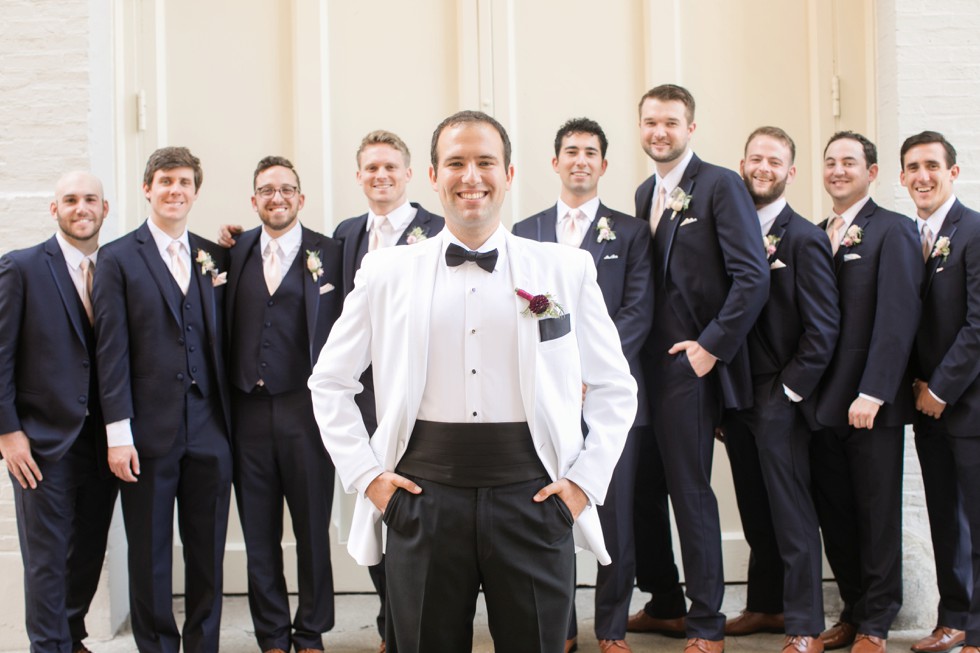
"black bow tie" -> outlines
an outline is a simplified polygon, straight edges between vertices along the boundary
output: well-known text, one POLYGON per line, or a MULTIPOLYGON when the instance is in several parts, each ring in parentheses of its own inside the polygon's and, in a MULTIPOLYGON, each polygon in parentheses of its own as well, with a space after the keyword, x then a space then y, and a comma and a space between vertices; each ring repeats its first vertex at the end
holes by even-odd
POLYGON ((475 262, 478 266, 487 272, 492 272, 495 266, 498 256, 497 248, 487 252, 478 252, 468 250, 454 243, 449 243, 445 256, 447 265, 451 267, 456 267, 467 261, 475 262))

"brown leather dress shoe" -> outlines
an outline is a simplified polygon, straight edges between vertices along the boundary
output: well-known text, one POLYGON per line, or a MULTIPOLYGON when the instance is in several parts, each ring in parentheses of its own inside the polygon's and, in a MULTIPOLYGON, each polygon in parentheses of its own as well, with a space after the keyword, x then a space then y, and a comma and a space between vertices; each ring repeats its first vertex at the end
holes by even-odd
POLYGON ((651 616, 641 609, 640 611, 630 617, 627 624, 626 632, 649 633, 657 633, 668 637, 679 638, 686 637, 685 621, 684 617, 672 618, 664 619, 651 616))
POLYGON ((819 637, 786 635, 784 642, 782 653, 823 653, 825 649, 823 641, 819 637))
POLYGON ((965 632, 961 630, 946 627, 942 626, 938 626, 930 635, 922 639, 912 646, 910 649, 916 653, 948 653, 953 649, 964 644, 965 638, 965 632))
POLYGON ((725 648, 724 639, 720 640, 709 640, 701 638, 688 638, 685 648, 685 653, 724 653, 725 648))
POLYGON ((616 653, 632 653, 632 650, 625 640, 602 640, 598 640, 600 653, 605 653, 609 652, 616 653))
POLYGON ((726 636, 743 636, 758 633, 784 633, 786 628, 783 613, 764 613, 745 610, 736 617, 726 621, 724 632, 726 636))
POLYGON ((886 639, 862 633, 858 633, 851 648, 851 653, 886 653, 886 639))
POLYGON ((960 652, 961 653, 980 653, 980 647, 967 645, 964 645, 960 652))
POLYGON ((857 631, 856 625, 846 622, 837 622, 834 626, 820 634, 820 639, 823 641, 825 649, 832 650, 849 646, 854 642, 857 631))
POLYGON ((578 650, 577 643, 577 637, 565 640, 564 653, 573 653, 578 650))

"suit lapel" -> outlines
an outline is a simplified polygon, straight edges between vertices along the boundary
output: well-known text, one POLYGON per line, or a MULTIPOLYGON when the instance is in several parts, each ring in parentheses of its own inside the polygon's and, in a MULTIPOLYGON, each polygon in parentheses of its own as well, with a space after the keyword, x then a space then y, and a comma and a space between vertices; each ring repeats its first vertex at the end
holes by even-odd
MULTIPOLYGON (((246 262, 256 249, 256 244, 260 237, 261 227, 246 231, 239 237, 231 256, 228 274, 228 285, 226 293, 227 316, 233 316, 236 307, 238 286, 246 262), (240 247, 242 254, 235 255, 240 247)), ((226 319, 225 323, 227 336, 230 342, 233 319, 226 319)))
POLYGON ((416 210, 416 214, 414 218, 404 230, 395 245, 404 245, 408 244, 407 240, 410 234, 417 229, 424 240, 435 235, 431 232, 431 228, 429 224, 431 215, 417 204, 411 204, 416 210))
POLYGON ((539 242, 548 242, 557 243, 557 204, 538 214, 535 218, 536 236, 535 240, 539 242))
MULTIPOLYGON (((199 237, 192 233, 188 233, 189 244, 191 248, 191 257, 192 263, 190 272, 192 283, 197 283, 202 301, 202 310, 205 323, 212 345, 217 344, 217 329, 215 291, 211 273, 201 273, 200 265, 196 263, 196 252, 201 251, 203 243, 199 237)), ((212 347, 213 352, 216 347, 212 347)))
POLYGON ((615 225, 611 217, 611 210, 600 203, 596 213, 595 218, 587 230, 581 243, 580 248, 586 250, 591 254, 595 264, 598 266, 599 262, 606 247, 606 240, 599 242, 597 236, 599 231, 597 231, 599 220, 605 217, 609 219, 611 229, 615 230, 615 225))
POLYGON ((300 257, 303 282, 308 340, 308 346, 311 364, 316 364, 316 354, 313 350, 316 331, 316 323, 319 309, 320 289, 320 280, 315 280, 305 264, 310 251, 319 256, 322 264, 323 253, 320 248, 320 239, 304 227, 302 227, 302 244, 297 256, 300 257))
MULTIPOLYGON (((852 222, 845 231, 845 235, 856 227, 861 230, 863 234, 867 227, 871 216, 877 207, 873 200, 869 199, 852 222)), ((845 257, 856 244, 849 246, 845 246, 842 242, 835 256, 835 270, 839 272, 845 257)))
MULTIPOLYGON (((950 209, 944 222, 942 227, 936 237, 936 243, 940 238, 947 237, 952 244, 952 239, 957 229, 958 223, 962 216, 963 212, 963 206, 957 199, 950 209)), ((927 295, 930 289, 935 274, 943 263, 943 258, 938 256, 930 259, 926 262, 926 281, 923 296, 927 295)))
MULTIPOLYGON (((683 213, 679 212, 672 220, 670 216, 673 212, 668 215, 669 208, 665 206, 664 214, 661 215, 660 224, 667 220, 668 238, 664 260, 664 278, 667 278, 668 269, 673 243, 681 222, 683 222, 683 213)), ((682 188, 687 196, 692 196, 695 183, 695 179, 700 167, 700 160, 695 154, 690 161, 677 188, 682 188)))
POLYGON ((47 263, 54 279, 58 291, 69 317, 72 327, 82 344, 86 345, 85 328, 82 323, 83 308, 77 291, 69 273, 64 255, 55 236, 45 242, 44 249, 48 256, 47 263))
MULTIPOLYGON (((136 232, 136 237, 138 244, 138 251, 158 287, 173 318, 179 326, 181 322, 180 316, 172 289, 173 277, 163 260, 148 227, 145 222, 136 232)), ((192 252, 191 257, 191 274, 193 277, 193 269, 194 265, 192 252)))
MULTIPOLYGON (((528 425, 533 437, 535 434, 536 376, 536 366, 538 339, 537 318, 520 314, 527 308, 527 302, 514 294, 514 309, 518 315, 518 324, 517 335, 519 371, 521 394, 528 425)), ((506 239, 511 277, 516 287, 535 294, 548 291, 541 286, 537 264, 533 256, 529 256, 517 237, 507 234, 506 239)))
POLYGON ((771 226, 767 236, 767 240, 775 240, 777 250, 772 255, 767 258, 770 265, 775 261, 777 257, 779 244, 785 234, 786 228, 792 214, 792 208, 787 204, 777 217, 771 226))

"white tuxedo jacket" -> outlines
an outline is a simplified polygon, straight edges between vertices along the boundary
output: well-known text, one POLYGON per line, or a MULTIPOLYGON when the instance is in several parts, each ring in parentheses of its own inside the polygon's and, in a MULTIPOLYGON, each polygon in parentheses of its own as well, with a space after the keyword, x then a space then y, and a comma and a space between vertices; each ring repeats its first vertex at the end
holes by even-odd
MULTIPOLYGON (((394 471, 410 440, 425 384, 429 343, 429 322, 437 265, 444 265, 444 236, 436 236, 410 247, 390 248, 365 256, 353 288, 308 381, 322 438, 346 491, 358 493, 347 550, 360 565, 378 564, 382 554, 382 514, 363 493, 372 480, 384 471, 394 471), (357 379, 368 365, 373 363, 378 421, 377 431, 369 438, 353 397, 362 389, 357 379)), ((601 564, 609 563, 595 506, 602 503, 636 411, 636 386, 623 355, 617 331, 607 312, 596 279, 596 269, 588 252, 559 245, 530 241, 506 233, 506 245, 514 284, 533 293, 550 293, 571 317, 571 332, 561 337, 540 343, 537 317, 519 315, 518 330, 520 389, 531 435, 543 466, 552 480, 567 476, 589 496, 590 504, 577 519, 574 530, 576 546, 593 551, 601 564), (583 439, 581 423, 583 416, 589 433, 583 439), (583 381, 588 389, 583 405, 581 391, 583 381)), ((523 312, 528 303, 514 294, 514 311, 523 312)))

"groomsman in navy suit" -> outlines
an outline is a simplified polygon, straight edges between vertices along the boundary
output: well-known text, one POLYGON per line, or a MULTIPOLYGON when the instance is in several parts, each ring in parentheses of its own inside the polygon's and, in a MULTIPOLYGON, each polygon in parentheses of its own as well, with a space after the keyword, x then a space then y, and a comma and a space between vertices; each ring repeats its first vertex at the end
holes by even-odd
POLYGON ((117 485, 106 464, 105 428, 98 399, 90 292, 93 272, 98 258, 98 234, 108 209, 100 181, 89 173, 72 172, 59 179, 50 209, 59 229, 53 237, 34 247, 9 253, 0 259, 0 451, 11 477, 24 574, 26 630, 33 651, 40 653, 88 652, 82 641, 87 635, 84 621, 101 574, 117 485))
POLYGON ((912 385, 907 366, 920 315, 920 284, 923 277, 922 254, 914 223, 905 216, 881 208, 870 198, 869 189, 878 172, 876 146, 863 136, 853 132, 838 132, 832 136, 824 152, 823 185, 833 201, 833 215, 820 225, 827 231, 834 256, 841 311, 841 328, 837 348, 816 395, 816 420, 822 428, 814 433, 811 450, 814 495, 826 552, 845 605, 838 623, 820 635, 826 648, 833 649, 853 644, 852 653, 884 653, 888 631, 902 603, 901 562, 901 517, 904 426, 913 416, 912 385))
POLYGON ((915 435, 929 514, 940 598, 935 631, 911 647, 917 653, 945 653, 962 644, 966 653, 977 653, 980 639, 980 547, 980 325, 980 214, 964 206, 955 196, 953 185, 959 174, 955 149, 940 133, 926 131, 907 138, 901 149, 902 179, 915 205, 925 270, 922 294, 923 309, 911 364, 916 398, 915 435))
POLYGON ((760 632, 785 632, 784 653, 820 653, 824 646, 818 635, 824 628, 821 543, 818 521, 811 494, 810 453, 811 430, 804 415, 812 412, 812 396, 833 355, 839 331, 840 309, 829 240, 819 228, 795 212, 785 200, 785 190, 795 177, 795 144, 785 131, 777 127, 759 127, 749 136, 739 170, 756 207, 771 275, 769 298, 748 338, 754 401, 751 409, 729 412, 722 431, 730 462, 743 531, 751 549, 746 610, 726 624, 726 635, 745 635, 760 632))
MULTIPOLYGON (((598 198, 598 184, 607 167, 607 138, 599 124, 587 117, 567 121, 557 132, 552 167, 561 179, 562 189, 556 205, 515 224, 513 234, 542 242, 557 242, 589 251, 596 265, 599 285, 609 314, 616 326, 631 373, 638 384, 639 409, 603 504, 598 510, 604 538, 613 563, 599 567, 596 580, 595 631, 601 650, 629 650, 625 636, 635 573, 635 559, 633 543, 633 492, 637 469, 636 451, 640 439, 650 437, 649 412, 638 355, 649 331, 653 307, 649 252, 650 234, 644 222, 608 208, 598 198)), ((576 649, 577 626, 574 605, 565 651, 576 649)), ((669 521, 665 526, 669 538, 669 521)))
MULTIPOLYGON (((356 178, 367 200, 369 212, 341 221, 332 235, 343 243, 343 258, 344 298, 353 290, 355 275, 366 252, 391 246, 416 244, 440 232, 444 226, 444 219, 424 209, 420 204, 407 201, 407 185, 412 176, 410 151, 402 139, 392 132, 378 129, 367 134, 362 140, 356 154, 358 166, 356 178)), ((377 422, 372 368, 368 367, 360 380, 364 389, 355 399, 369 434, 377 430, 377 422)), ((370 576, 382 603, 377 618, 378 631, 383 641, 385 630, 385 611, 386 581, 383 559, 381 563, 369 567, 370 576)), ((385 648, 382 640, 381 651, 385 648)))
MULTIPOLYGON (((635 196, 637 217, 648 221, 653 238, 652 259, 655 304, 653 325, 643 356, 656 440, 664 461, 667 483, 680 538, 688 598, 692 601, 686 620, 687 653, 722 653, 725 619, 720 610, 724 589, 720 525, 716 499, 710 484, 715 429, 721 422, 723 408, 748 408, 753 404, 746 338, 765 304, 769 286, 769 267, 760 241, 758 215, 741 179, 735 172, 701 161, 689 146, 694 130, 695 99, 682 87, 666 83, 645 93, 639 104, 641 145, 656 164, 656 173, 640 185, 635 196)), ((647 610, 630 624, 643 631, 645 616, 655 616, 647 610)), ((650 553, 638 549, 638 559, 650 553)))
POLYGON ((337 241, 301 226, 297 218, 305 200, 294 165, 284 157, 271 156, 260 160, 253 175, 252 205, 263 225, 242 234, 231 251, 226 299, 226 332, 230 349, 229 371, 232 384, 232 430, 235 492, 247 550, 249 601, 256 638, 262 652, 285 653, 295 646, 298 653, 323 651, 322 634, 334 626, 334 602, 329 531, 334 485, 334 467, 320 439, 306 382, 341 307, 341 246, 337 241), (296 542, 299 596, 296 614, 291 619, 281 548, 284 501, 288 504, 296 542))
POLYGON ((94 303, 100 392, 107 428, 109 467, 122 481, 121 496, 129 550, 130 610, 135 643, 141 652, 166 653, 201 653, 218 651, 222 596, 222 569, 233 466, 227 429, 230 422, 222 342, 223 285, 227 280, 224 250, 187 230, 188 215, 198 195, 203 177, 199 159, 184 147, 164 147, 150 155, 144 174, 143 191, 149 203, 149 218, 142 226, 102 249, 95 277, 94 303), (186 613, 181 638, 172 611, 172 565, 174 506, 176 502, 185 566, 186 613))

